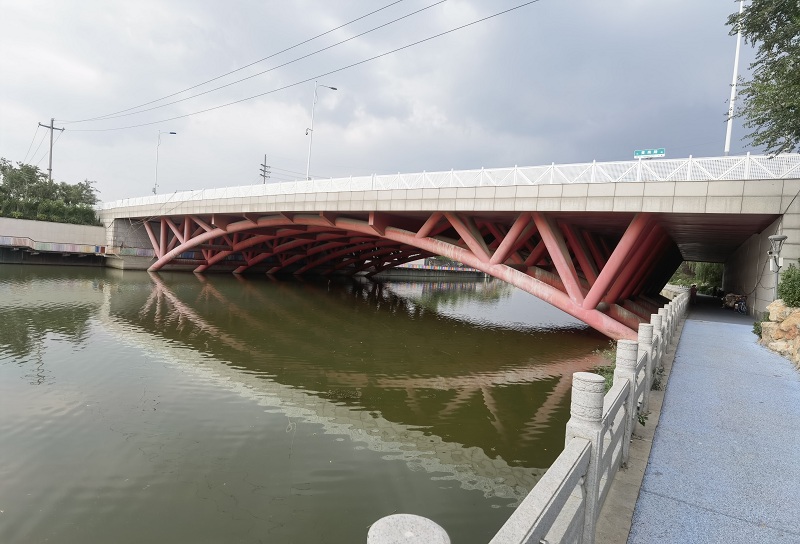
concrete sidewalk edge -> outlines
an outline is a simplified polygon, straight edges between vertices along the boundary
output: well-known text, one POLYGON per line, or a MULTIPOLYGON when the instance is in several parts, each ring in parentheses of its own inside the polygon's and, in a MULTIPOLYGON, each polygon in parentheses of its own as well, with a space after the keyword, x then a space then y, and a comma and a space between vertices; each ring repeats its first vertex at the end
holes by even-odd
POLYGON ((596 529, 596 544, 617 544, 627 542, 631 527, 634 509, 638 498, 651 451, 653 438, 660 418, 663 402, 676 352, 686 319, 684 315, 679 323, 672 341, 668 348, 663 361, 664 372, 661 378, 661 389, 651 391, 649 411, 645 426, 637 425, 631 442, 629 461, 617 474, 612 484, 598 519, 596 529))

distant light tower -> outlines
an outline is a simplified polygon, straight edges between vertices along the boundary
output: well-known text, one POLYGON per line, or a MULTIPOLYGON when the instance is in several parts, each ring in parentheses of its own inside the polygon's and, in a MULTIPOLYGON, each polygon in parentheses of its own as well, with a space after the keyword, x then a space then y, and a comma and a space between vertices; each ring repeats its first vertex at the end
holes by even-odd
POLYGON ((311 127, 306 129, 306 135, 310 135, 309 144, 306 178, 308 180, 310 180, 310 165, 312 146, 313 141, 314 111, 318 96, 317 91, 317 87, 324 87, 334 91, 338 90, 337 88, 319 84, 315 81, 314 94, 313 98, 311 114, 311 127))
POLYGON ((161 139, 161 135, 164 134, 176 135, 176 132, 168 131, 159 131, 158 134, 157 151, 156 155, 155 176, 155 181, 153 189, 153 195, 157 194, 158 184, 158 172, 159 154, 159 150, 161 139))
MULTIPOLYGON (((737 39, 730 97, 729 104, 724 153, 725 157, 729 155, 733 120, 735 109, 735 102, 737 85, 741 38, 742 35, 740 23, 737 35, 737 39)), ((743 12, 744 0, 740 0, 739 13, 740 19, 743 12)))

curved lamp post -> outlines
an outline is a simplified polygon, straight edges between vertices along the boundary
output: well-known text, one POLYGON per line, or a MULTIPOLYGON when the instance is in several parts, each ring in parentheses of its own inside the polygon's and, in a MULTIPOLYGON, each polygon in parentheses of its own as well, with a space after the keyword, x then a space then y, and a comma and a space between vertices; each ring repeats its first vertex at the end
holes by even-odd
POLYGON ((306 178, 308 180, 310 180, 310 165, 313 137, 314 114, 315 106, 318 96, 317 91, 317 87, 324 87, 334 91, 338 90, 337 88, 319 84, 315 81, 314 94, 313 98, 311 114, 311 127, 306 129, 306 135, 310 135, 309 141, 309 145, 307 165, 306 178))
POLYGON ((773 300, 777 300, 777 291, 779 279, 779 273, 782 263, 781 264, 780 254, 783 244, 788 237, 785 235, 772 235, 768 237, 771 247, 767 254, 770 258, 770 271, 775 272, 775 280, 773 300))
POLYGON ((153 189, 153 195, 157 194, 158 184, 158 170, 159 154, 159 150, 161 139, 161 135, 164 134, 176 135, 176 132, 168 131, 159 131, 158 134, 157 151, 156 155, 155 176, 155 181, 153 189))

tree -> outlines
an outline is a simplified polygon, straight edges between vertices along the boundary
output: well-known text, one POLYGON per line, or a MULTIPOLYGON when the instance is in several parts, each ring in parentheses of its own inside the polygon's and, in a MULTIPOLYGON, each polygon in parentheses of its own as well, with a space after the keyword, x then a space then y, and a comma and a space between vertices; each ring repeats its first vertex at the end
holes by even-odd
POLYGON ((746 41, 756 47, 756 59, 751 65, 752 79, 743 83, 739 92, 743 102, 734 115, 745 118, 744 127, 753 131, 746 136, 757 146, 764 146, 768 153, 775 154, 800 150, 800 3, 796 0, 752 0, 740 16, 738 12, 729 16, 727 24, 731 26, 730 34, 735 35, 740 29, 746 41))
POLYGON ((58 183, 49 180, 47 176, 35 166, 18 163, 16 167, 8 160, 0 157, 0 216, 24 219, 82 224, 97 224, 97 219, 93 207, 98 202, 97 193, 92 181, 87 180, 73 185, 64 182, 58 183))

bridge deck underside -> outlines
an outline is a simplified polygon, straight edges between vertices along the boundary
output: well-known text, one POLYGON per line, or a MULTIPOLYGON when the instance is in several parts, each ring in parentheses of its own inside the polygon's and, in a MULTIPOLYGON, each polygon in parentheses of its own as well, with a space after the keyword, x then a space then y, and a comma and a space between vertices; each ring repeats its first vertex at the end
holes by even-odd
POLYGON ((723 260, 751 234, 769 224, 775 217, 764 215, 731 215, 703 216, 644 213, 449 212, 351 212, 185 215, 142 220, 158 259, 149 269, 154 272, 169 264, 190 264, 198 274, 214 267, 242 273, 257 267, 273 274, 372 274, 414 260, 435 255, 446 256, 515 285, 583 321, 612 338, 635 339, 639 322, 647 322, 659 306, 653 296, 661 289, 681 261, 703 253, 707 260, 723 260))

